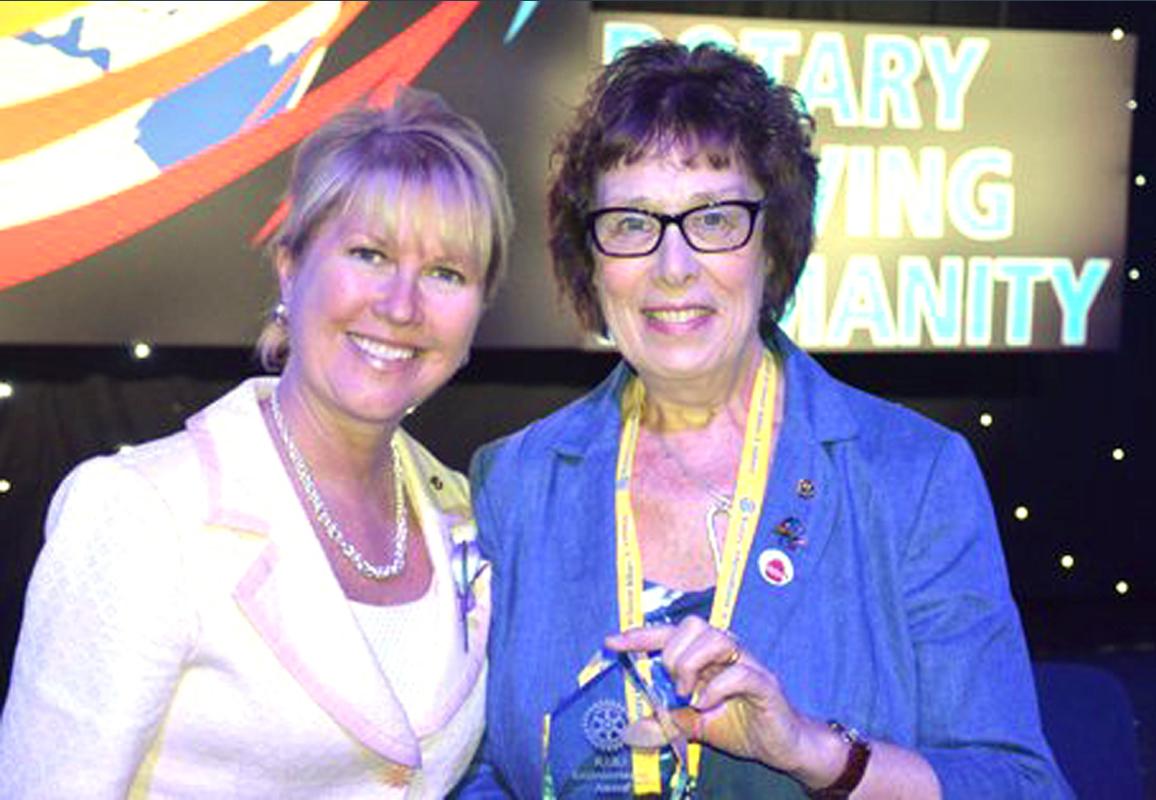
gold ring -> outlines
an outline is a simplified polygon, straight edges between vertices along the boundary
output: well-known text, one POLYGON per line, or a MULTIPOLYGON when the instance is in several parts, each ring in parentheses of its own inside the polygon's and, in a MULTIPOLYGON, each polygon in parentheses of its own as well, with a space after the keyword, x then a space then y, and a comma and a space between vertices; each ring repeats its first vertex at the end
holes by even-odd
POLYGON ((700 712, 695 712, 691 735, 691 740, 700 742, 703 741, 703 714, 700 712))
POLYGON ((740 651, 737 645, 732 648, 732 649, 724 661, 724 666, 729 667, 737 663, 741 657, 740 651))

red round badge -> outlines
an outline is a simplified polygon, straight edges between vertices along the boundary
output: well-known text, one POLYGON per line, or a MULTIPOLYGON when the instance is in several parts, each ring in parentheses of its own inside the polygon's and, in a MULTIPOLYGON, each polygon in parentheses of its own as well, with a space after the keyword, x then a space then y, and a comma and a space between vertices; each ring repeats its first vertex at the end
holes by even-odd
POLYGON ((794 576, 794 566, 790 558, 784 551, 774 548, 765 550, 759 555, 758 564, 761 576, 772 586, 781 587, 790 583, 794 576))

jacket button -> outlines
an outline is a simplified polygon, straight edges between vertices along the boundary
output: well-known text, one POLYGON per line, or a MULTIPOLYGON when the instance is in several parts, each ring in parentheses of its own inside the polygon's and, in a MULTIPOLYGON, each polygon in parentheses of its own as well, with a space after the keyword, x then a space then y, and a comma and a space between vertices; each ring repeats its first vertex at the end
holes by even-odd
POLYGON ((413 776, 410 768, 404 765, 391 762, 381 768, 380 773, 381 782, 394 787, 400 787, 408 785, 411 781, 413 776))

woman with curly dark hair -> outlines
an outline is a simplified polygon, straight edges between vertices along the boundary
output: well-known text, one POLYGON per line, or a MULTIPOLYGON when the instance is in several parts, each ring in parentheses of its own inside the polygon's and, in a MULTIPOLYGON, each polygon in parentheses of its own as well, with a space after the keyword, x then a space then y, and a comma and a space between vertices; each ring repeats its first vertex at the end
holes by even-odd
POLYGON ((471 472, 480 544, 493 564, 494 607, 485 753, 474 782, 516 796, 839 797, 1057 797, 1068 793, 1041 732, 1028 659, 986 487, 973 455, 960 434, 833 380, 776 327, 812 247, 817 165, 811 149, 812 122, 795 91, 772 81, 752 61, 720 48, 655 42, 628 49, 602 71, 560 144, 549 194, 550 242, 558 284, 588 331, 610 335, 625 360, 586 397, 478 453, 471 472))

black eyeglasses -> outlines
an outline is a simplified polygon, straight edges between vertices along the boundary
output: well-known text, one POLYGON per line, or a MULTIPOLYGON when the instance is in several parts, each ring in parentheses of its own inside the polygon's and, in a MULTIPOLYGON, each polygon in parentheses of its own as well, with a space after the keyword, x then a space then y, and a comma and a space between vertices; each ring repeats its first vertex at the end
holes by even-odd
POLYGON ((703 204, 673 215, 658 213, 630 207, 608 207, 591 212, 587 217, 587 224, 595 246, 605 255, 615 257, 637 257, 651 254, 658 249, 668 225, 675 224, 690 247, 699 253, 720 253, 739 249, 748 243, 752 235, 757 214, 766 202, 766 198, 757 201, 733 200, 703 204))

